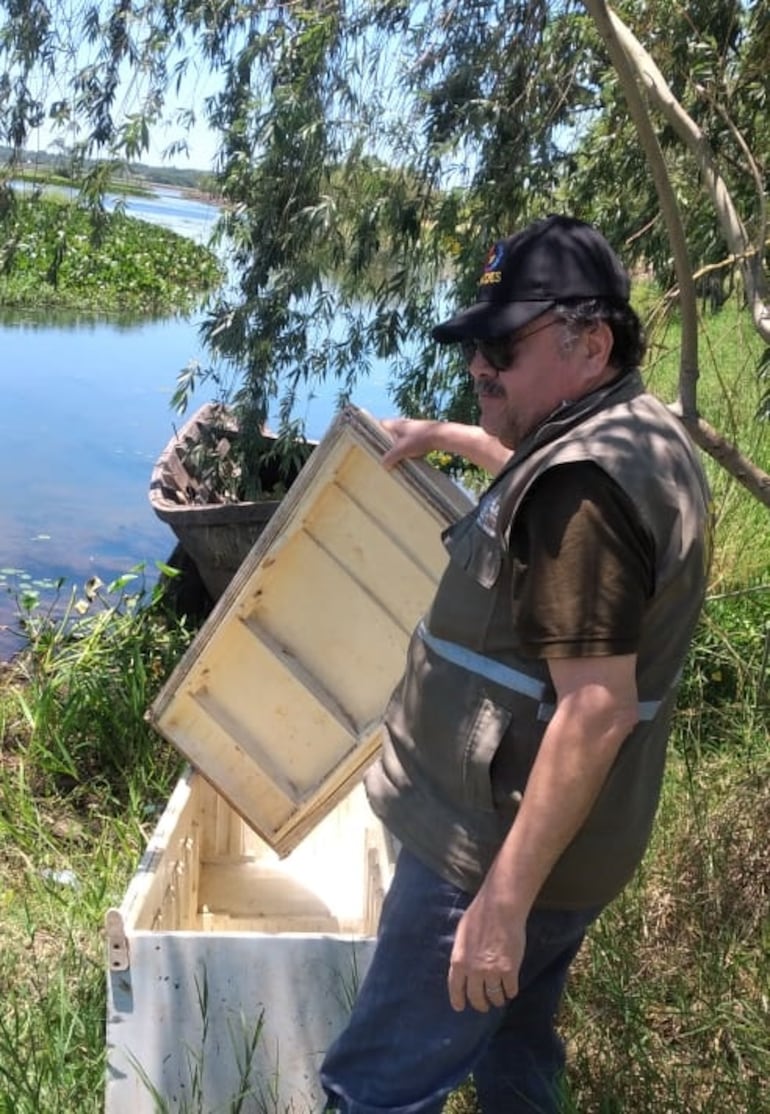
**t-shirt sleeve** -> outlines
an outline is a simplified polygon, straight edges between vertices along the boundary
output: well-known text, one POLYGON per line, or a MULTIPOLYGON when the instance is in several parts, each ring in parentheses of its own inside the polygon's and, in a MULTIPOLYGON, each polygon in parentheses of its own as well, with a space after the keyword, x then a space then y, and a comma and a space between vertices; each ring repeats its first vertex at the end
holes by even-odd
POLYGON ((534 658, 605 656, 636 652, 645 605, 654 588, 654 542, 627 495, 599 466, 589 462, 575 462, 551 468, 534 483, 517 514, 511 537, 511 553, 514 565, 513 604, 523 653, 534 658))

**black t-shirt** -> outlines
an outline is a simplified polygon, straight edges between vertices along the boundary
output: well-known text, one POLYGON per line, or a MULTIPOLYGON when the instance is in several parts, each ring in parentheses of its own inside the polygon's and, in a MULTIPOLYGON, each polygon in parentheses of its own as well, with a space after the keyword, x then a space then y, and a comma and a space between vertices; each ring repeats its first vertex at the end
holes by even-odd
POLYGON ((627 495, 600 467, 590 462, 575 462, 551 468, 534 482, 518 512, 511 538, 511 552, 514 563, 513 602, 524 654, 537 658, 558 658, 621 655, 637 651, 644 605, 654 589, 654 543, 627 495))

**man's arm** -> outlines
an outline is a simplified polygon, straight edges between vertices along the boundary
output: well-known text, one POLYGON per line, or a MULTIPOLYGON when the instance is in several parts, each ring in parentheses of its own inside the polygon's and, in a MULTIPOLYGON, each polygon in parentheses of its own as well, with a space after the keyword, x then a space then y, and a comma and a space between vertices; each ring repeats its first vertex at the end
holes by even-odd
POLYGON ((394 445, 384 456, 383 463, 388 470, 405 458, 422 457, 432 451, 442 451, 460 456, 496 476, 511 456, 511 451, 507 449, 495 438, 486 433, 481 427, 452 422, 399 418, 382 420, 381 424, 393 439, 394 445))
POLYGON ((490 1009, 490 1001, 484 986, 502 983, 508 999, 518 993, 518 976, 524 950, 527 917, 541 887, 560 856, 585 821, 622 744, 638 720, 638 700, 635 677, 636 655, 549 660, 549 666, 557 697, 555 713, 547 727, 537 757, 530 774, 518 814, 480 890, 459 923, 448 976, 451 1005, 459 1011, 469 1004, 480 1012, 490 1009))

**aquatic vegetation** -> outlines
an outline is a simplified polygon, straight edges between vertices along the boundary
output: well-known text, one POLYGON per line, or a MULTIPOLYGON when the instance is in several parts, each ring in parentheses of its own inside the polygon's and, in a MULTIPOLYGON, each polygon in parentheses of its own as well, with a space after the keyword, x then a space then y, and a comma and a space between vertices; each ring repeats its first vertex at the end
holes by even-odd
POLYGON ((19 198, 7 189, 0 200, 0 306, 86 309, 95 313, 141 312, 164 314, 192 308, 223 280, 221 266, 213 252, 178 233, 129 216, 124 211, 89 213, 72 201, 54 197, 19 198))

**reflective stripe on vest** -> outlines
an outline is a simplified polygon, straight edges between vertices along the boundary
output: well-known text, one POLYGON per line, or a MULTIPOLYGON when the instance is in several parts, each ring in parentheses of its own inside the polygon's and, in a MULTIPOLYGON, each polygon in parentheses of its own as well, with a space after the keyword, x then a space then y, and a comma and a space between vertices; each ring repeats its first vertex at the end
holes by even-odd
MULTIPOLYGON (((537 720, 547 722, 554 715, 555 705, 542 703, 547 688, 544 683, 521 671, 508 666, 494 659, 486 657, 462 645, 439 638, 430 633, 422 621, 418 627, 418 633, 425 645, 442 658, 468 671, 481 676, 503 687, 539 702, 537 720)), ((657 713, 662 701, 642 701, 638 705, 639 721, 651 721, 657 713)))

